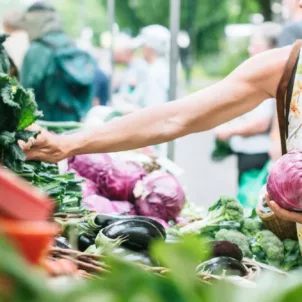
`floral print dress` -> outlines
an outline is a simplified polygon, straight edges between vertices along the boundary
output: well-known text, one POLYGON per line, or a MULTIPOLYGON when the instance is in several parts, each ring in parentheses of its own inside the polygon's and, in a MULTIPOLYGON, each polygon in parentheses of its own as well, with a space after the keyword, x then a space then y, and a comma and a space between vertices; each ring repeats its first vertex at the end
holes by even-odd
POLYGON ((302 50, 301 50, 295 77, 293 91, 291 100, 290 105, 288 120, 288 136, 286 144, 288 152, 297 149, 302 150, 302 50))
MULTIPOLYGON (((290 104, 288 120, 288 137, 286 143, 288 153, 289 152, 296 149, 302 150, 302 49, 301 49, 294 81, 293 90, 291 99, 290 104)), ((297 230, 301 252, 302 255, 302 225, 297 223, 297 230)))

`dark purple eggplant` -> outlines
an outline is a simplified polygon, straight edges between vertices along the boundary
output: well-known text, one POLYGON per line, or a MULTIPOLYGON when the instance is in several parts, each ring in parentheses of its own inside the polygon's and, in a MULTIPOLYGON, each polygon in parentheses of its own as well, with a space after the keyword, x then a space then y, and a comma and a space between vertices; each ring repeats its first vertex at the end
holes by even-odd
POLYGON ((132 219, 130 220, 125 220, 119 221, 109 225, 101 231, 105 236, 111 239, 116 239, 118 238, 123 239, 122 246, 131 250, 136 251, 148 251, 149 245, 153 240, 160 239, 164 240, 164 237, 157 227, 147 221, 143 220, 132 219))
POLYGON ((233 258, 229 257, 217 257, 209 260, 200 264, 196 269, 197 273, 208 273, 214 275, 223 275, 221 274, 230 275, 245 276, 249 273, 248 272, 247 268, 239 261, 233 258))
POLYGON ((55 240, 55 246, 59 248, 66 249, 72 249, 72 247, 66 238, 62 236, 58 237, 56 237, 55 240))
POLYGON ((235 244, 228 241, 217 241, 213 243, 213 257, 229 257, 239 260, 237 261, 242 261, 243 257, 243 254, 240 248, 235 244))
POLYGON ((140 220, 148 222, 153 224, 161 233, 164 238, 166 238, 166 232, 164 227, 162 224, 155 220, 147 217, 141 216, 135 216, 117 215, 100 214, 96 216, 94 221, 96 225, 98 225, 101 229, 119 221, 130 220, 140 220))
POLYGON ((94 244, 95 244, 95 238, 91 237, 86 234, 82 234, 78 236, 78 247, 79 251, 83 252, 90 246, 94 244))

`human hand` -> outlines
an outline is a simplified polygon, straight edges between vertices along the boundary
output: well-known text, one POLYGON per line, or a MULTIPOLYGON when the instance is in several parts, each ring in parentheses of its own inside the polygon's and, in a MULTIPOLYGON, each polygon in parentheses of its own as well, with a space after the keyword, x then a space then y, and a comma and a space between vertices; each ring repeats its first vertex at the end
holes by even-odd
POLYGON ((269 196, 267 194, 266 199, 268 205, 276 215, 278 217, 282 219, 282 220, 289 221, 302 224, 302 213, 299 213, 291 211, 286 210, 282 208, 275 202, 270 200, 269 196))
POLYGON ((40 133, 35 140, 32 140, 27 143, 19 142, 20 146, 24 151, 28 160, 38 160, 47 162, 52 163, 56 163, 65 158, 68 157, 68 153, 67 148, 68 145, 66 140, 64 139, 65 137, 51 133, 37 125, 32 125, 27 129, 33 131, 39 131, 40 133))

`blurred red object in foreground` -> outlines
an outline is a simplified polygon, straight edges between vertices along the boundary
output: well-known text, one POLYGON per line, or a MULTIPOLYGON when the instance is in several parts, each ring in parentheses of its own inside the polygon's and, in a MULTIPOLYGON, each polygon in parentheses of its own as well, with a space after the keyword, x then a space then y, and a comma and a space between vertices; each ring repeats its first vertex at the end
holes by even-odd
POLYGON ((43 258, 47 255, 48 249, 49 248, 54 236, 58 234, 60 229, 56 224, 48 222, 38 221, 28 222, 30 221, 21 221, 4 219, 0 219, 0 235, 3 235, 9 239, 16 247, 22 254, 29 263, 34 264, 39 264, 43 258))
POLYGON ((0 217, 12 218, 13 219, 23 220, 40 221, 47 220, 51 214, 54 208, 54 203, 45 195, 37 189, 24 181, 15 175, 11 172, 5 169, 0 169, 0 217))
POLYGON ((0 235, 2 235, 12 242, 28 262, 32 264, 39 264, 42 259, 46 256, 49 247, 53 238, 59 231, 59 227, 55 224, 47 222, 54 208, 54 203, 47 196, 37 189, 24 181, 6 169, 0 168, 0 235))

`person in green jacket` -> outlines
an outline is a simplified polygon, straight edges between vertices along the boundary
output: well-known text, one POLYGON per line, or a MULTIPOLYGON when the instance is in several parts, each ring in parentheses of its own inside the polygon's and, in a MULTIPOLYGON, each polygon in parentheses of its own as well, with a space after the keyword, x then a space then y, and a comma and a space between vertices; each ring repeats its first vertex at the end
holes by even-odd
POLYGON ((77 48, 73 41, 63 30, 58 13, 53 7, 43 2, 37 2, 29 7, 24 15, 24 27, 28 34, 30 45, 29 49, 25 56, 22 67, 20 77, 21 84, 26 88, 33 88, 39 108, 44 112, 44 119, 51 121, 80 121, 86 114, 91 107, 93 98, 93 85, 96 72, 96 64, 91 56, 85 52, 77 48))

